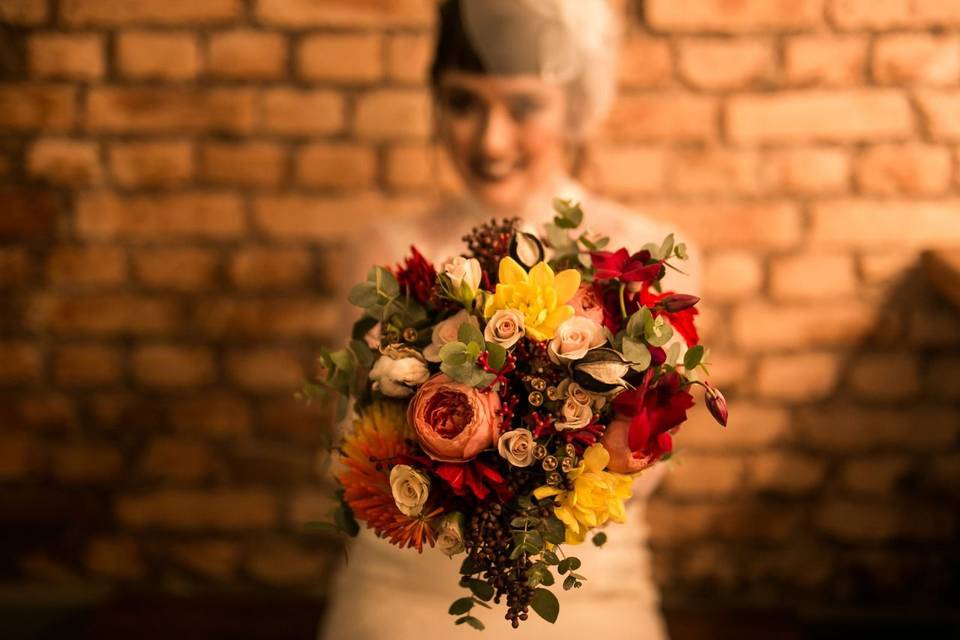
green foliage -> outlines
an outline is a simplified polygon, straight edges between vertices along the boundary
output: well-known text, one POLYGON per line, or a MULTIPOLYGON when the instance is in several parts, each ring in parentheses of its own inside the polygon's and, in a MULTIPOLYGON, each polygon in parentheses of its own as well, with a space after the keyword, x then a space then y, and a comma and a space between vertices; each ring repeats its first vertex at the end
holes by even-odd
POLYGON ((461 564, 459 571, 460 575, 469 576, 478 572, 482 569, 471 556, 467 556, 461 564))
POLYGON ((557 214, 553 220, 554 224, 561 229, 575 229, 582 223, 583 217, 583 211, 579 203, 571 200, 567 200, 559 198, 553 199, 553 208, 557 214))
POLYGON ((649 367, 652 359, 651 351, 641 342, 632 338, 624 337, 622 343, 622 351, 625 358, 631 362, 631 368, 637 371, 644 371, 649 367))
POLYGON ((592 543, 598 547, 602 547, 607 541, 607 537, 606 533, 601 531, 595 534, 592 538, 592 543))
POLYGON ((479 599, 483 601, 488 601, 492 599, 494 595, 494 588, 489 584, 483 580, 472 578, 467 578, 460 581, 479 599))
POLYGON ((651 313, 651 317, 644 317, 644 337, 647 343, 652 346, 663 346, 673 337, 673 329, 666 321, 663 315, 653 318, 651 313))
POLYGON ((704 356, 704 347, 701 345, 697 345, 687 350, 683 360, 684 368, 689 372, 691 372, 699 366, 704 356))
POLYGON ((483 623, 478 619, 474 617, 470 616, 465 616, 456 620, 454 624, 459 625, 466 623, 473 628, 481 631, 485 629, 483 623))
POLYGON ((527 572, 527 584, 531 587, 537 587, 541 585, 548 586, 552 586, 555 582, 554 578, 548 566, 542 562, 538 562, 531 565, 527 572))
POLYGON ((563 523, 559 518, 552 514, 542 520, 541 525, 543 535, 543 539, 552 544, 562 544, 565 539, 565 528, 563 523))
POLYGON ((547 589, 543 588, 538 588, 534 590, 531 602, 531 606, 538 615, 545 620, 551 623, 555 623, 559 614, 559 602, 555 595, 547 589))
POLYGON ((557 569, 559 574, 563 575, 569 571, 575 571, 580 568, 581 562, 578 557, 570 556, 560 562, 557 569))
POLYGON ((457 615, 457 616, 465 614, 472 610, 474 603, 474 599, 471 597, 463 597, 454 601, 449 608, 448 613, 451 615, 457 615))

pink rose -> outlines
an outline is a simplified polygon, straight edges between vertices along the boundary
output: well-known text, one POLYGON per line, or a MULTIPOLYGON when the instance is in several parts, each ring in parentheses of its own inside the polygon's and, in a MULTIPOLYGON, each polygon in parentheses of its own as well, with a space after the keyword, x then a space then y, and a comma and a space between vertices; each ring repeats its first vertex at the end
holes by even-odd
POLYGON ((482 451, 496 446, 498 440, 500 399, 495 393, 474 388, 454 381, 443 374, 437 374, 422 385, 413 398, 407 410, 407 419, 425 452, 434 460, 453 463, 469 461, 482 451))
POLYGON ((588 318, 599 324, 603 324, 604 314, 602 300, 592 285, 582 285, 572 299, 567 303, 575 309, 575 315, 588 318))
POLYGON ((607 470, 616 473, 629 474, 638 472, 649 466, 650 462, 646 459, 639 459, 634 457, 628 443, 628 436, 630 428, 630 418, 617 415, 606 429, 601 439, 601 443, 610 455, 607 470))

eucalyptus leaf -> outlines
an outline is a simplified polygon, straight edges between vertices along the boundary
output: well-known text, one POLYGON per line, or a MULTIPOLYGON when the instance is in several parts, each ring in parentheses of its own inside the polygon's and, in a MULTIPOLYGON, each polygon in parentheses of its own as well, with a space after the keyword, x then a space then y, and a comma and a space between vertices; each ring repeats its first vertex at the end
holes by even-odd
POLYGON ((488 366, 495 371, 500 371, 503 367, 506 361, 507 352, 503 347, 495 343, 491 342, 486 344, 486 349, 488 353, 488 366))
POLYGON ((469 579, 468 587, 475 596, 481 600, 488 601, 492 599, 494 595, 494 589, 491 585, 484 581, 479 579, 469 579))
POLYGON ((555 623, 559 614, 559 602, 553 593, 547 589, 543 588, 537 588, 534 592, 531 601, 531 606, 538 615, 545 620, 551 623, 555 623))
POLYGON ((562 544, 565 539, 565 528, 563 522, 553 514, 543 520, 543 539, 553 544, 562 544))
POLYGON ((467 353, 466 346, 463 342, 454 341, 446 344, 439 350, 439 356, 442 363, 451 366, 457 366, 466 364, 470 361, 467 353))
POLYGON ((468 322, 462 322, 458 331, 458 340, 468 345, 471 343, 475 343, 483 350, 485 343, 483 335, 479 328, 468 322))
POLYGON ((674 342, 668 347, 666 355, 666 359, 664 364, 671 367, 674 367, 679 359, 682 347, 678 342, 674 342))
POLYGON ((451 604, 448 611, 449 615, 462 615, 468 613, 474 606, 474 599, 471 597, 464 597, 458 599, 451 604))
POLYGON ((643 307, 631 315, 626 326, 626 335, 635 339, 640 339, 644 337, 647 325, 653 322, 652 314, 649 308, 643 307))
POLYGON ((664 240, 659 249, 656 257, 661 260, 665 260, 669 258, 674 250, 675 242, 674 234, 670 233, 664 240))
POLYGON ((704 347, 701 345, 696 345, 688 349, 683 359, 684 367, 687 371, 693 371, 701 363, 704 353, 704 347))
POLYGON ((482 622, 478 619, 472 616, 465 616, 460 618, 455 621, 455 624, 460 625, 465 623, 474 628, 481 631, 485 628, 482 622))
POLYGON ((644 329, 644 335, 646 342, 652 346, 663 346, 673 337, 673 329, 665 319, 664 316, 660 315, 645 322, 644 329))
POLYGON ((628 338, 624 338, 622 348, 624 357, 632 363, 630 367, 637 371, 644 371, 651 365, 652 356, 648 348, 641 342, 628 338))
POLYGON ((482 569, 471 556, 467 556, 460 565, 459 574, 468 576, 472 574, 477 573, 482 569))
POLYGON ((554 551, 548 549, 544 551, 541 555, 542 560, 550 565, 556 565, 560 562, 559 558, 554 551))

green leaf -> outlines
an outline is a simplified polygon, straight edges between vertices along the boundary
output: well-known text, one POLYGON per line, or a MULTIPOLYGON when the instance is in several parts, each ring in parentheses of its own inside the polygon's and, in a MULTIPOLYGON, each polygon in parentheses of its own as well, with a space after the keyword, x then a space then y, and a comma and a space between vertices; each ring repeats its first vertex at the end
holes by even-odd
POLYGON ((581 223, 583 219, 583 212, 580 204, 574 201, 558 198, 554 198, 553 203, 554 210, 559 214, 554 219, 554 223, 559 227, 569 229, 577 228, 581 223))
POLYGON ((668 366, 675 367, 676 364, 679 358, 682 347, 678 342, 673 342, 670 346, 667 351, 666 355, 666 359, 664 364, 668 366))
POLYGON ((341 498, 340 505, 334 511, 333 515, 335 524, 341 531, 350 536, 355 538, 359 533, 359 526, 350 507, 341 498))
POLYGON ((463 322, 458 331, 458 340, 468 345, 474 343, 478 345, 481 351, 485 346, 485 342, 482 333, 479 328, 468 322, 463 322))
POLYGON ((644 322, 644 337, 647 343, 653 346, 662 346, 668 342, 673 336, 673 329, 662 315, 644 322))
POLYGON ((481 600, 488 601, 492 599, 494 595, 494 589, 490 584, 479 579, 469 579, 468 587, 475 596, 481 600))
POLYGON ((565 528, 563 522, 558 519, 555 515, 552 514, 544 519, 542 528, 544 540, 554 544, 562 544, 565 539, 565 528))
POLYGON ((368 273, 368 281, 372 282, 376 287, 377 292, 382 296, 388 298, 397 298, 400 294, 399 283, 390 271, 380 266, 374 266, 368 273))
POLYGON ((470 616, 465 616, 454 621, 456 625, 460 625, 465 623, 478 630, 484 630, 484 626, 482 622, 478 619, 474 617, 470 616))
POLYGON ((458 599, 451 604, 448 611, 449 615, 462 615, 467 613, 474 607, 474 601, 472 597, 464 597, 458 599))
POLYGON ((560 561, 556 553, 551 550, 545 550, 541 555, 542 560, 550 565, 557 565, 560 561))
POLYGON ((566 577, 563 583, 563 589, 568 591, 573 588, 576 584, 577 580, 573 575, 566 577))
POLYGON ((442 363, 453 366, 457 366, 467 364, 469 358, 466 345, 461 342, 456 341, 449 342, 441 347, 439 354, 442 363))
POLYGON ((506 350, 501 346, 492 342, 485 345, 488 352, 488 366, 495 371, 502 369, 505 363, 507 354, 506 350))
POLYGON ((648 308, 644 307, 631 315, 629 319, 625 330, 627 336, 636 339, 642 338, 645 332, 645 328, 649 322, 652 322, 652 314, 648 308))
POLYGON ((645 371, 651 364, 652 356, 648 348, 642 343, 630 338, 624 338, 622 346, 622 351, 625 359, 634 363, 630 366, 637 371, 645 371))
POLYGON ((605 532, 597 532, 592 538, 592 543, 598 547, 602 547, 607 541, 607 536, 605 532))
POLYGON ((684 368, 688 371, 692 371, 701 363, 704 353, 704 347, 701 345, 697 345, 687 350, 683 360, 684 368))
POLYGON ((364 282, 352 287, 348 295, 348 301, 355 306, 367 309, 379 303, 379 297, 375 285, 369 282, 364 282))
POLYGON ((470 555, 463 560, 459 570, 459 574, 468 576, 478 572, 482 569, 470 555))
POLYGON ((528 530, 524 531, 514 531, 513 536, 515 545, 520 548, 526 553, 530 555, 540 554, 544 547, 544 542, 542 534, 536 530, 528 530))
POLYGON ((674 249, 674 253, 678 259, 683 260, 687 260, 689 257, 687 250, 687 247, 685 243, 678 243, 674 249))
POLYGON ((513 518, 510 523, 511 527, 518 529, 529 528, 534 528, 538 526, 541 519, 528 516, 518 516, 513 518))
POLYGON ((538 563, 533 564, 527 572, 527 585, 531 587, 536 587, 541 585, 550 586, 554 584, 554 578, 548 567, 543 563, 538 563))
POLYGON ((553 593, 547 589, 543 588, 537 588, 534 592, 531 601, 531 606, 538 615, 545 620, 551 623, 555 623, 559 614, 559 602, 553 593))
POLYGON ((362 368, 368 369, 372 367, 377 356, 363 340, 351 340, 350 347, 362 368))
POLYGON ((675 242, 674 234, 670 233, 664 240, 659 249, 657 256, 658 259, 665 260, 669 258, 674 250, 675 242))
POLYGON ((558 573, 561 575, 570 571, 574 571, 581 567, 581 561, 576 557, 570 556, 561 561, 558 566, 558 573))

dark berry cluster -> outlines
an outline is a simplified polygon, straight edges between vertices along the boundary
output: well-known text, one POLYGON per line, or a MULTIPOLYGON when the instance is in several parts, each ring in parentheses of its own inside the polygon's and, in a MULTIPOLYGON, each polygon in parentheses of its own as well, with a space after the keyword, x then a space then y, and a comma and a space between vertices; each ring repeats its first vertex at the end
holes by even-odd
POLYGON ((500 260, 509 254, 511 241, 520 218, 503 218, 499 223, 494 219, 475 228, 461 239, 467 244, 470 255, 479 261, 483 274, 485 287, 490 289, 497 280, 497 276, 500 260))

